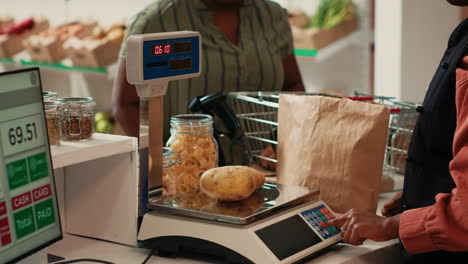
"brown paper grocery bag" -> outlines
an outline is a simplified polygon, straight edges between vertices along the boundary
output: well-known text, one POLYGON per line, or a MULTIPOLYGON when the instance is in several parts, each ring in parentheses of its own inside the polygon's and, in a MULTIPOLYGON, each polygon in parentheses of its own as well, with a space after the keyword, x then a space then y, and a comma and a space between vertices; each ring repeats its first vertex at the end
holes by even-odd
POLYGON ((389 109, 382 105, 330 97, 303 95, 281 95, 279 100, 278 159, 277 175, 279 183, 304 186, 320 190, 320 199, 326 202, 335 212, 344 213, 350 209, 354 208, 376 213, 382 173, 384 156, 387 137, 389 117, 389 109))

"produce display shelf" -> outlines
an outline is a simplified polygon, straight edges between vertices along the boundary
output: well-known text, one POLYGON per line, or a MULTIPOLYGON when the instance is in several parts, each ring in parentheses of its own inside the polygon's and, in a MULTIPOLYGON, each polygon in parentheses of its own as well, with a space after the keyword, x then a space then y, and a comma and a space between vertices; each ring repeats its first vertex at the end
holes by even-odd
POLYGON ((316 57, 318 53, 318 50, 316 49, 300 49, 296 48, 295 50, 294 48, 294 53, 296 57, 316 57))
POLYGON ((0 58, 0 63, 14 63, 14 59, 12 58, 0 58))
POLYGON ((60 63, 48 63, 31 61, 20 59, 19 63, 24 66, 45 67, 60 70, 74 71, 85 72, 98 73, 107 74, 108 72, 107 68, 97 68, 89 67, 71 66, 60 63))
POLYGON ((346 48, 356 43, 359 43, 360 39, 361 32, 355 31, 339 39, 325 47, 321 49, 294 49, 294 53, 297 58, 306 60, 321 61, 325 60, 346 48))
POLYGON ((107 134, 95 133, 92 139, 85 141, 69 142, 63 141, 60 146, 54 147, 51 148, 54 169, 60 168, 88 161, 106 157, 110 155, 115 155, 135 151, 137 144, 137 139, 132 137, 107 134))

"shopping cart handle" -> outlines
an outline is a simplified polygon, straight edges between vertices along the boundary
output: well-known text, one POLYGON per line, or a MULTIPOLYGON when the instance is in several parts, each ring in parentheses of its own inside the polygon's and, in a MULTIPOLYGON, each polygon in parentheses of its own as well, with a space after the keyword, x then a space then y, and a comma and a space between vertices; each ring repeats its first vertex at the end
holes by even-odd
POLYGON ((231 132, 231 136, 238 132, 241 128, 240 122, 234 112, 227 103, 225 95, 219 93, 216 93, 203 96, 199 96, 193 99, 191 103, 189 104, 189 108, 192 113, 197 112, 202 112, 205 114, 214 114, 218 116, 223 122, 227 129, 231 132))
POLYGON ((371 96, 348 96, 350 97, 345 97, 345 98, 357 101, 373 101, 375 98, 371 96))

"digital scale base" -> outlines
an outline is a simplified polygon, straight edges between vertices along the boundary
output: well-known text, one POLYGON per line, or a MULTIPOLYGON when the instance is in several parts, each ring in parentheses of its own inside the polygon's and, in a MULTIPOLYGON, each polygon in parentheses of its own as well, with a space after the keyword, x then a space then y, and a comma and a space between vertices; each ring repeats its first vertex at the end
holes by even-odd
POLYGON ((155 211, 145 214, 138 238, 143 247, 155 249, 161 257, 207 256, 216 259, 221 263, 300 263, 323 252, 341 241, 341 237, 337 229, 321 229, 318 225, 322 220, 321 215, 330 217, 332 213, 322 201, 311 201, 277 213, 247 225, 237 225, 187 217, 171 215, 155 211), (324 214, 318 214, 321 210, 324 214))

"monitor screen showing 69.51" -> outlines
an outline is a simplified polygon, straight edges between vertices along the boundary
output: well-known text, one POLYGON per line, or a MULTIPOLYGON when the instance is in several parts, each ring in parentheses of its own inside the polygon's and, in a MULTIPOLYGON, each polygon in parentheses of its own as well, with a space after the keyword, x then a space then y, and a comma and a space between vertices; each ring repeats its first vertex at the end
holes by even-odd
POLYGON ((0 263, 13 263, 61 239, 62 234, 56 196, 50 150, 48 141, 39 69, 34 68, 10 72, 0 73, 0 263))

